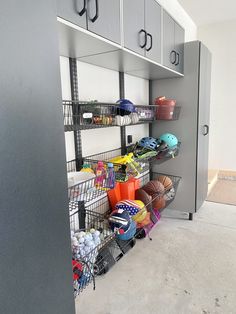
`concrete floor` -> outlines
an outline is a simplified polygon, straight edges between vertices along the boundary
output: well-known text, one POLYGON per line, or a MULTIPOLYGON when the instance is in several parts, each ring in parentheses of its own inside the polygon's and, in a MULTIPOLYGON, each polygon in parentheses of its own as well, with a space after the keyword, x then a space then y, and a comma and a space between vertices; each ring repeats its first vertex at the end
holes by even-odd
POLYGON ((138 241, 135 247, 107 274, 96 281, 96 288, 94 292, 91 286, 76 299, 77 314, 198 314, 227 314, 236 314, 236 207, 234 206, 206 202, 199 212, 194 217, 194 221, 190 222, 185 214, 165 212, 160 223, 152 233, 153 242, 148 239, 138 241))

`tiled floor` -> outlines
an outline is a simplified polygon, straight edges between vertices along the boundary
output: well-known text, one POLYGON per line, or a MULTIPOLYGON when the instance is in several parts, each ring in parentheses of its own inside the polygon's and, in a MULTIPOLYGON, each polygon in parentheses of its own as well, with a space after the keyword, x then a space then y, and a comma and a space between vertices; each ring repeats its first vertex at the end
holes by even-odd
POLYGON ((98 279, 96 283, 97 287, 94 292, 91 286, 79 296, 76 301, 77 314, 196 314, 205 314, 210 313, 227 314, 236 314, 236 207, 232 206, 206 202, 199 212, 195 215, 193 221, 186 220, 187 215, 166 211, 159 225, 152 233, 153 241, 147 239, 138 241, 134 249, 117 264, 108 274, 98 279))

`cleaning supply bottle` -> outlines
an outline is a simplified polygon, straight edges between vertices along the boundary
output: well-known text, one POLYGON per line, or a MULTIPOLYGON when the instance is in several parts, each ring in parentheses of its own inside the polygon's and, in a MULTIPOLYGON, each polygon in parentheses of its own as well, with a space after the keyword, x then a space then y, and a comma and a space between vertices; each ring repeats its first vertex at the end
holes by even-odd
POLYGON ((112 189, 115 187, 115 173, 113 165, 113 163, 108 163, 108 170, 106 182, 106 187, 112 189))
POLYGON ((96 173, 95 186, 98 187, 103 187, 104 185, 104 181, 106 178, 106 170, 102 161, 98 161, 97 170, 96 168, 96 173))
POLYGON ((88 164, 84 164, 82 169, 79 171, 83 172, 87 172, 95 174, 94 173, 94 171, 92 170, 90 165, 88 164))

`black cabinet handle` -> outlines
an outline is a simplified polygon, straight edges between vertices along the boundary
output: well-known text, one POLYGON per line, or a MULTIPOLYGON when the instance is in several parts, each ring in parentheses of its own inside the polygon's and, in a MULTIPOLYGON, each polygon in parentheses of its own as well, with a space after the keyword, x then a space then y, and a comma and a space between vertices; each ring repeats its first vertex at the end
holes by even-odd
POLYGON ((146 51, 150 51, 152 48, 153 42, 153 38, 151 34, 149 33, 147 33, 147 37, 150 37, 150 44, 149 48, 146 48, 146 51))
POLYGON ((140 36, 143 32, 145 35, 145 41, 143 45, 140 43, 139 44, 141 48, 144 48, 147 44, 147 32, 143 29, 142 28, 139 32, 139 39, 140 37, 140 36))
MULTIPOLYGON (((86 11, 86 0, 82 1, 84 2, 83 9, 80 11, 77 10, 78 13, 81 17, 86 11)), ((78 3, 78 0, 77 1, 78 3)))
POLYGON ((170 54, 170 62, 173 64, 177 63, 176 62, 176 58, 177 54, 175 50, 172 50, 170 54), (172 62, 172 57, 174 53, 174 59, 172 62))
POLYGON ((93 23, 98 19, 99 15, 99 11, 98 0, 95 0, 96 12, 93 18, 90 18, 91 22, 93 23))
POLYGON ((208 125, 204 125, 204 130, 206 131, 202 134, 205 136, 209 134, 209 126, 208 125))
POLYGON ((176 66, 179 65, 180 57, 179 53, 177 51, 176 56, 177 54, 177 60, 175 64, 176 66))

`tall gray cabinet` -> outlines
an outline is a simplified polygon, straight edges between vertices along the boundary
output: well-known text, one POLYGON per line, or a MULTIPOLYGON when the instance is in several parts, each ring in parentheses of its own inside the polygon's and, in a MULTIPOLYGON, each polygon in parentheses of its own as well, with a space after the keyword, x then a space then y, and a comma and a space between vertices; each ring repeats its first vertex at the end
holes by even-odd
POLYGON ((181 140, 181 147, 179 156, 160 165, 154 166, 154 170, 168 174, 180 175, 182 178, 175 200, 171 205, 171 209, 174 209, 192 214, 198 210, 206 198, 208 185, 208 155, 209 123, 210 86, 211 64, 211 55, 207 48, 200 42, 196 41, 195 42, 185 43, 184 60, 185 77, 174 79, 156 80, 152 82, 152 95, 153 99, 158 96, 163 95, 169 98, 174 98, 181 107, 181 113, 178 121, 159 121, 159 123, 152 125, 152 136, 157 137, 166 132, 175 134, 181 140))
POLYGON ((75 312, 73 296, 70 239, 65 158, 65 148, 61 101, 58 45, 57 40, 56 9, 54 0, 43 0, 35 2, 30 0, 5 0, 0 3, 1 14, 0 23, 1 53, 0 64, 0 93, 1 97, 0 114, 0 176, 1 180, 0 201, 0 276, 1 280, 0 291, 0 313, 5 314, 42 314, 62 314, 75 312))

